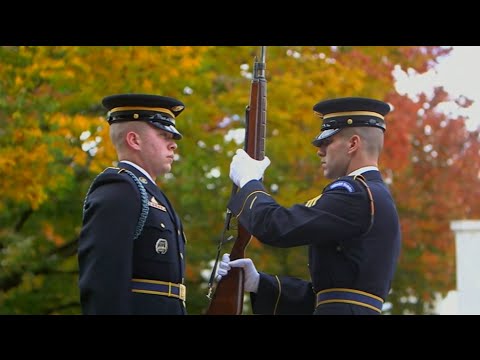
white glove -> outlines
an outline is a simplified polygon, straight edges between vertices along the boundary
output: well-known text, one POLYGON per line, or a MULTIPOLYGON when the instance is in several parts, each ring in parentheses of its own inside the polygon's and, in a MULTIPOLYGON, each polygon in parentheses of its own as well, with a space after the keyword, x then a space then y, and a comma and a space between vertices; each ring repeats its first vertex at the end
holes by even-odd
POLYGON ((230 260, 229 254, 227 253, 225 253, 222 257, 222 258, 218 266, 217 273, 217 281, 220 281, 222 277, 226 275, 231 268, 229 264, 230 260))
POLYGON ((229 270, 233 267, 238 267, 243 268, 244 272, 244 291, 248 292, 252 292, 256 293, 259 285, 260 275, 256 269, 253 261, 249 258, 244 258, 231 261, 228 253, 223 255, 221 262, 220 261, 217 273, 217 281, 220 281, 221 278, 227 274, 229 270))
POLYGON ((242 149, 238 149, 235 154, 230 165, 230 178, 235 184, 241 188, 248 182, 253 179, 260 180, 263 176, 265 170, 270 164, 270 159, 265 156, 263 160, 256 160, 252 158, 242 149))

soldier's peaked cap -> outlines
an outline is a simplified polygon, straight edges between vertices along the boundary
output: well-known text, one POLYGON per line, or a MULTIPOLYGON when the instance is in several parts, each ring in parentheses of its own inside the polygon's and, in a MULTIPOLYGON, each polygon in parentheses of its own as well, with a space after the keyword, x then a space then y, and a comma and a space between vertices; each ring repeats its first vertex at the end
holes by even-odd
POLYGON ((391 109, 389 104, 379 100, 361 97, 346 97, 326 100, 315 104, 313 108, 315 115, 319 116, 322 121, 321 132, 312 142, 313 146, 320 147, 324 140, 332 136, 337 133, 342 129, 348 127, 377 127, 385 131, 386 127, 384 117, 391 109))
POLYGON ((110 124, 129 121, 146 121, 156 127, 164 130, 173 134, 174 139, 178 140, 182 138, 181 133, 176 128, 176 117, 184 110, 185 106, 181 101, 171 97, 146 94, 118 94, 105 97, 102 101, 102 105, 108 110, 107 116, 107 120, 110 124))

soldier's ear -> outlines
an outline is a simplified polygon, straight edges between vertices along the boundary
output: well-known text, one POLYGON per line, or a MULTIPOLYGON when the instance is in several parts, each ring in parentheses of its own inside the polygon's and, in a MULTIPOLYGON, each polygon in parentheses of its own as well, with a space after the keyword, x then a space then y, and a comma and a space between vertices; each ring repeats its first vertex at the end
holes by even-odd
POLYGON ((141 139, 140 134, 134 131, 129 131, 125 136, 125 141, 128 146, 136 150, 139 150, 141 145, 141 139))
POLYGON ((351 136, 348 142, 348 152, 351 153, 358 150, 361 143, 361 139, 359 135, 355 134, 351 136))

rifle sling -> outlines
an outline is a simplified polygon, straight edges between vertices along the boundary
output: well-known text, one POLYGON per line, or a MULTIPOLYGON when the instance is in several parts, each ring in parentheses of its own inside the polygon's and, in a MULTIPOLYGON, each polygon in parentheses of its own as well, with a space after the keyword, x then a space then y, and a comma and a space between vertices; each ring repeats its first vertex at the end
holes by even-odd
MULTIPOLYGON (((217 252, 215 262, 209 279, 208 286, 209 291, 207 295, 210 299, 211 291, 215 278, 215 274, 216 274, 221 251, 223 244, 233 239, 233 235, 225 239, 226 230, 230 230, 230 222, 232 215, 231 211, 227 209, 226 217, 223 228, 217 248, 217 252)), ((237 193, 238 187, 233 183, 230 199, 237 193)))

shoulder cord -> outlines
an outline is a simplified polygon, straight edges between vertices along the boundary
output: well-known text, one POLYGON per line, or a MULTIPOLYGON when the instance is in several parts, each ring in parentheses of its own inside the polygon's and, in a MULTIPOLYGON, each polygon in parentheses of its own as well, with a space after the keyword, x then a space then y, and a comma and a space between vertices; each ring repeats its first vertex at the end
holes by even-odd
POLYGON ((145 188, 136 176, 131 171, 121 168, 119 173, 123 171, 132 177, 138 188, 140 193, 141 201, 142 206, 136 229, 134 235, 134 240, 136 240, 140 235, 143 229, 146 220, 148 215, 149 209, 147 193, 145 188))
POLYGON ((371 217, 370 224, 367 230, 362 235, 362 236, 367 234, 371 229, 373 225, 374 221, 374 212, 375 214, 374 201, 373 196, 365 178, 361 175, 355 175, 352 179, 359 181, 366 189, 369 198, 370 208, 370 215, 371 217))
MULTIPOLYGON (((118 173, 124 172, 130 176, 134 181, 138 188, 140 193, 141 203, 141 210, 135 231, 134 236, 134 241, 138 238, 143 230, 143 228, 149 212, 148 198, 146 190, 142 183, 138 179, 132 172, 126 169, 119 169, 118 173)), ((94 184, 99 175, 98 174, 92 183, 89 188, 86 196, 84 201, 83 210, 84 215, 88 196, 92 190, 94 184)))

